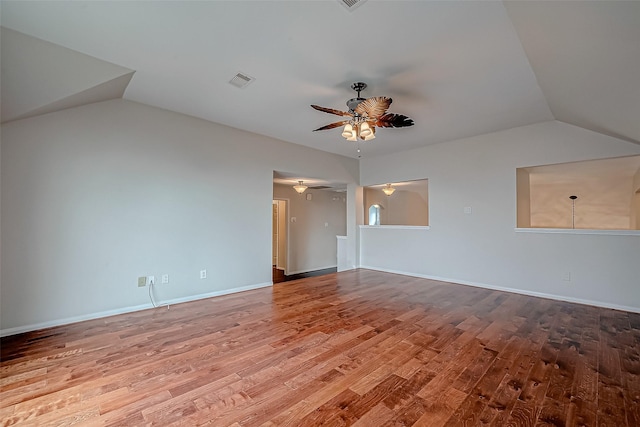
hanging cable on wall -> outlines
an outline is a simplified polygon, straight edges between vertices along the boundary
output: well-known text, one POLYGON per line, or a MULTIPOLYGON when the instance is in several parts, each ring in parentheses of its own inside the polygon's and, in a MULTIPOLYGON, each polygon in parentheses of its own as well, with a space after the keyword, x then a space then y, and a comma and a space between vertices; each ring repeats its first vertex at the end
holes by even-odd
MULTIPOLYGON (((148 291, 150 300, 154 308, 160 307, 156 304, 156 303, 153 297, 153 292, 154 280, 151 280, 149 283, 148 291)), ((166 303, 167 309, 170 309, 170 305, 166 303)))

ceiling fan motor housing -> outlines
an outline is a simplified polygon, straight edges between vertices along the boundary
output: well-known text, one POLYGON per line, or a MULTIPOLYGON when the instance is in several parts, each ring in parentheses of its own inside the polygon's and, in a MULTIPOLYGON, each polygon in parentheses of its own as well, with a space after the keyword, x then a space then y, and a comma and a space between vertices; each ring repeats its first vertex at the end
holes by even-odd
POLYGON ((358 105, 365 100, 365 98, 361 98, 359 97, 357 98, 353 98, 349 99, 346 103, 347 107, 352 111, 355 110, 358 105))

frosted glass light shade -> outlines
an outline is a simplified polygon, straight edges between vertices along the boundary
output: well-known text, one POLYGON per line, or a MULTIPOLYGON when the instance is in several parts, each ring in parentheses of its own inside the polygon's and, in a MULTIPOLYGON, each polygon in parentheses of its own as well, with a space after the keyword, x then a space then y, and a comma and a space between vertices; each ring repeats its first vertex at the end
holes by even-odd
POLYGON ((375 138, 375 127, 371 128, 371 133, 367 136, 363 138, 365 142, 366 141, 369 141, 375 138))
POLYGON ((390 185, 392 184, 386 184, 386 187, 385 187, 381 190, 388 196, 392 195, 395 191, 395 188, 390 185))
POLYGON ((294 189, 297 193, 302 194, 308 187, 304 185, 303 186, 303 181, 298 181, 298 184, 293 186, 294 189))
POLYGON ((364 139, 369 136, 373 133, 368 123, 365 120, 360 126, 360 136, 364 139))
POLYGON ((342 133, 342 136, 347 139, 351 137, 353 133, 353 127, 351 124, 347 124, 344 129, 342 133))

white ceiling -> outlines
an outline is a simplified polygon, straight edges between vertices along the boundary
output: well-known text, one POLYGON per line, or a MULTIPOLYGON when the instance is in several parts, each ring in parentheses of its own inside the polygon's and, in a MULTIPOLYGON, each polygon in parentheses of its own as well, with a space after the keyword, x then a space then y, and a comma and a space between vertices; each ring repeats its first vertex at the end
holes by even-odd
POLYGON ((365 81, 369 86, 361 96, 387 96, 394 99, 389 111, 414 118, 416 125, 407 129, 380 129, 375 140, 361 145, 363 158, 554 119, 640 143, 640 1, 553 2, 367 1, 349 12, 338 0, 312 1, 127 1, 119 2, 63 1, 1 1, 1 26, 103 60, 106 73, 68 59, 51 64, 58 55, 44 57, 37 49, 24 49, 2 39, 2 121, 60 109, 78 103, 84 93, 92 94, 85 102, 97 101, 91 88, 107 85, 112 88, 128 81, 128 70, 136 71, 122 97, 294 143, 357 158, 355 143, 345 142, 338 129, 316 132, 312 130, 341 118, 311 109, 310 103, 346 111, 345 101, 356 94, 349 87, 355 81, 365 81), (29 68, 66 70, 65 84, 79 82, 61 94, 42 86, 59 87, 61 78, 43 78, 41 73, 11 71, 11 62, 4 53, 17 50, 29 68), (228 83, 238 71, 256 79, 242 90, 228 83), (5 97, 6 87, 21 87, 14 99, 5 97))

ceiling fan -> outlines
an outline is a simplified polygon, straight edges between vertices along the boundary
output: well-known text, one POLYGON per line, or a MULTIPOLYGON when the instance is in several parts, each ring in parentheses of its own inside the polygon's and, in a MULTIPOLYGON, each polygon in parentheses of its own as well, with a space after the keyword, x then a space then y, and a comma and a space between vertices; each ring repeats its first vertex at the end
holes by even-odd
POLYGON ((351 84, 351 88, 357 92, 357 97, 351 99, 346 102, 349 111, 347 112, 315 105, 310 105, 314 109, 328 113, 346 117, 347 119, 324 126, 314 130, 315 131, 331 129, 338 127, 344 126, 342 136, 349 141, 357 141, 358 138, 367 141, 375 138, 375 131, 376 127, 384 127, 393 128, 406 127, 414 125, 414 121, 410 118, 403 115, 392 113, 388 113, 387 110, 392 102, 392 98, 382 97, 360 98, 360 92, 366 88, 368 84, 361 82, 351 84))

